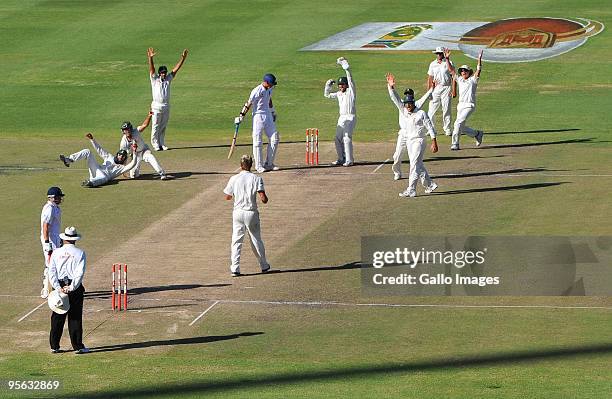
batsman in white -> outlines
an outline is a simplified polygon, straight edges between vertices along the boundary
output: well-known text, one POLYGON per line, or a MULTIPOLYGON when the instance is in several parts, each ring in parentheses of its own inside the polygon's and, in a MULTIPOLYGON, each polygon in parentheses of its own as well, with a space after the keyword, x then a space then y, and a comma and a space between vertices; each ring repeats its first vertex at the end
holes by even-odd
POLYGON ((137 150, 133 156, 136 160, 136 164, 132 170, 130 170, 130 178, 137 178, 140 174, 140 166, 143 161, 149 163, 154 170, 160 175, 161 180, 167 180, 173 178, 173 176, 166 174, 164 170, 159 163, 142 138, 141 133, 149 125, 153 112, 151 111, 142 123, 136 129, 132 125, 130 121, 124 121, 121 127, 122 137, 120 143, 120 149, 128 151, 134 143, 137 145, 137 150))
MULTIPOLYGON (((398 180, 402 178, 401 167, 402 157, 403 153, 406 148, 406 136, 403 134, 401 128, 398 132, 398 136, 395 151, 393 157, 392 169, 394 176, 394 180, 398 180)), ((429 99, 433 90, 432 86, 421 98, 415 102, 415 110, 420 110, 424 102, 429 99)), ((404 96, 410 96, 414 97, 414 89, 409 88, 404 91, 404 96)), ((400 113, 399 117, 401 126, 402 115, 400 113)))
POLYGON ((252 114, 253 120, 253 155, 256 171, 259 173, 279 169, 274 163, 275 158, 278 148, 280 137, 275 124, 277 118, 272 99, 273 88, 277 85, 276 77, 269 73, 264 75, 263 82, 252 90, 248 100, 244 105, 239 115, 235 118, 234 123, 239 125, 247 113, 251 106, 253 106, 252 114), (262 132, 264 131, 268 138, 268 146, 265 162, 262 162, 262 132))
POLYGON ((44 260, 43 287, 40 294, 41 298, 47 298, 52 288, 48 278, 48 268, 51 256, 54 250, 61 247, 61 242, 59 237, 61 225, 61 210, 60 205, 65 195, 60 188, 55 186, 49 188, 47 192, 47 201, 43 207, 41 213, 41 234, 40 239, 42 245, 44 260))
POLYGON ((451 97, 455 98, 456 92, 455 82, 453 81, 449 66, 454 66, 450 60, 445 60, 444 47, 437 47, 433 52, 437 55, 437 59, 431 62, 428 69, 428 73, 427 85, 428 89, 433 88, 432 98, 429 104, 429 108, 428 117, 434 125, 434 116, 438 109, 442 107, 443 130, 447 136, 451 136, 451 97))
POLYGON ((393 75, 389 73, 386 76, 390 98, 399 110, 400 118, 400 133, 404 138, 410 161, 410 166, 409 183, 407 189, 398 195, 401 197, 415 197, 417 180, 420 179, 426 193, 431 193, 438 187, 436 183, 431 180, 427 171, 423 163, 423 158, 425 150, 425 130, 429 133, 432 139, 431 150, 434 153, 438 151, 435 128, 424 111, 416 109, 414 97, 410 95, 406 95, 402 101, 395 89, 395 79, 393 75))
POLYGON ((481 72, 483 50, 479 55, 476 73, 467 65, 462 65, 459 69, 459 76, 456 75, 455 69, 450 62, 450 50, 445 48, 445 55, 449 69, 458 85, 459 98, 457 106, 457 113, 452 136, 451 150, 460 150, 460 135, 465 134, 476 139, 476 146, 481 146, 484 133, 482 130, 474 130, 466 125, 467 118, 474 112, 476 101, 476 92, 481 72))
POLYGON ((121 149, 114 156, 99 145, 91 133, 87 133, 85 137, 90 140, 91 145, 103 160, 103 164, 98 164, 94 154, 87 148, 67 156, 60 154, 59 158, 67 168, 72 163, 82 159, 86 159, 88 164, 89 174, 89 179, 80 183, 84 187, 96 187, 105 184, 124 173, 128 172, 136 166, 137 162, 137 158, 134 154, 138 147, 135 143, 131 149, 134 153, 132 155, 132 161, 126 165, 128 157, 128 151, 121 149))
POLYGON ((356 122, 356 109, 355 105, 356 95, 354 82, 351 75, 349 63, 344 57, 339 57, 336 62, 346 71, 346 77, 343 76, 338 79, 338 86, 339 90, 335 92, 331 92, 334 81, 330 79, 326 82, 324 90, 324 97, 332 99, 337 99, 339 107, 339 116, 336 129, 335 144, 338 159, 331 164, 336 165, 350 166, 354 164, 352 138, 353 132, 356 122))
POLYGON ((257 207, 257 195, 264 204, 268 203, 268 198, 265 191, 262 178, 250 172, 254 160, 249 155, 242 155, 240 162, 241 172, 231 177, 227 185, 224 190, 226 200, 234 200, 233 218, 233 226, 231 250, 231 272, 232 276, 237 277, 241 275, 240 270, 240 261, 242 245, 245 234, 248 231, 251 241, 251 246, 263 273, 270 271, 270 266, 266 259, 264 244, 261 238, 261 232, 259 214, 257 207))
POLYGON ((153 58, 156 54, 154 48, 148 48, 147 53, 150 77, 152 93, 152 98, 151 109, 153 113, 151 136, 151 145, 155 151, 168 150, 168 148, 165 144, 165 140, 166 128, 169 120, 170 108, 170 85, 183 64, 188 54, 188 50, 184 49, 178 62, 169 74, 167 67, 163 65, 159 67, 156 74, 153 58))

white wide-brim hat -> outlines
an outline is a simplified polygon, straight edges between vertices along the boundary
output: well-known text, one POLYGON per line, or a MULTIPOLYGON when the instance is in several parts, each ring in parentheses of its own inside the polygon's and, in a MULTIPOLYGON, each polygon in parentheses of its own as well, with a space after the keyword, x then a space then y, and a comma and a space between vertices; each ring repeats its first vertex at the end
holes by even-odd
POLYGON ((436 49, 431 52, 433 53, 444 53, 444 48, 442 47, 436 47, 436 49))
POLYGON ((48 304, 50 309, 54 312, 58 314, 63 314, 67 313, 70 308, 69 298, 67 294, 58 290, 54 290, 49 294, 48 299, 48 304))
POLYGON ((72 241, 76 241, 80 239, 81 239, 81 235, 79 234, 74 226, 70 226, 65 229, 64 233, 60 233, 59 236, 62 240, 72 241))
POLYGON ((473 71, 472 70, 469 66, 464 64, 465 65, 461 65, 458 69, 460 71, 462 69, 469 71, 473 71))

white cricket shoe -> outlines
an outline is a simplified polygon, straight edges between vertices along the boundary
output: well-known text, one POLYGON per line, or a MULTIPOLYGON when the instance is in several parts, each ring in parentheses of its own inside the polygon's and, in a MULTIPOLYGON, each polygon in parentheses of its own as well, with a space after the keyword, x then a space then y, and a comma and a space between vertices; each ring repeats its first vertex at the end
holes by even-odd
POLYGON ((163 180, 170 180, 174 178, 174 176, 166 174, 164 174, 160 176, 160 179, 163 180))
POLYGON ((480 146, 482 143, 483 139, 484 131, 480 130, 477 130, 477 133, 475 137, 476 142, 476 146, 480 146))
POLYGON ((451 151, 456 151, 460 150, 459 145, 451 145, 451 151))
POLYGON ((260 168, 256 168, 256 172, 261 174, 262 173, 266 172, 266 169, 262 167, 258 167, 260 168))
POLYGON ((90 353, 90 350, 86 347, 84 347, 75 351, 75 354, 83 354, 90 353))
POLYGON ((400 193, 399 192, 399 197, 403 197, 405 198, 412 197, 416 197, 416 191, 405 190, 404 192, 400 193))
POLYGON ((339 166, 344 164, 344 161, 342 160, 336 160, 331 163, 331 165, 335 166, 339 166))
POLYGON ((429 194, 436 190, 438 187, 438 185, 434 182, 432 182, 430 186, 424 189, 425 193, 429 194))
POLYGON ((163 145, 162 144, 161 149, 165 151, 169 150, 169 148, 167 146, 163 145))
POLYGON ((347 162, 343 163, 344 168, 345 167, 349 167, 354 165, 354 163, 352 162, 347 162))
POLYGON ((277 171, 281 169, 277 166, 273 164, 271 165, 266 164, 264 167, 265 171, 277 171))

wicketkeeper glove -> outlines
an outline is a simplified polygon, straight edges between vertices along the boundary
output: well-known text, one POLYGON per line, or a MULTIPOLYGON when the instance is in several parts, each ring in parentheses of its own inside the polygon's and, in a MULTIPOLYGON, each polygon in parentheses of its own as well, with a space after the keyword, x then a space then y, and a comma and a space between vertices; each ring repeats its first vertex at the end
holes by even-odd
POLYGON ((349 68, 349 64, 347 60, 343 57, 341 57, 337 59, 337 63, 345 70, 348 70, 349 68))
POLYGON ((331 86, 336 82, 332 79, 328 79, 330 80, 327 80, 326 85, 327 86, 331 86))

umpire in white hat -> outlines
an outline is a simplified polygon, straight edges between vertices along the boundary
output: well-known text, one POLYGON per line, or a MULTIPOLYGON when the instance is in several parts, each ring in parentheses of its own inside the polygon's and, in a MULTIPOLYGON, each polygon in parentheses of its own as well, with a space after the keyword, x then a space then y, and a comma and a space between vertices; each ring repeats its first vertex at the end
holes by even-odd
MULTIPOLYGON (((69 304, 51 308, 54 310, 51 316, 51 327, 49 340, 52 354, 60 352, 60 342, 66 318, 68 316, 68 327, 72 348, 79 354, 90 352, 82 342, 83 331, 82 324, 83 303, 85 290, 82 283, 86 267, 86 256, 83 250, 77 248, 75 244, 82 237, 73 226, 66 228, 64 232, 59 235, 63 242, 63 246, 52 253, 49 268, 49 279, 53 289, 59 292, 60 297, 68 295, 69 304)), ((55 295, 49 298, 55 298, 55 295)))

